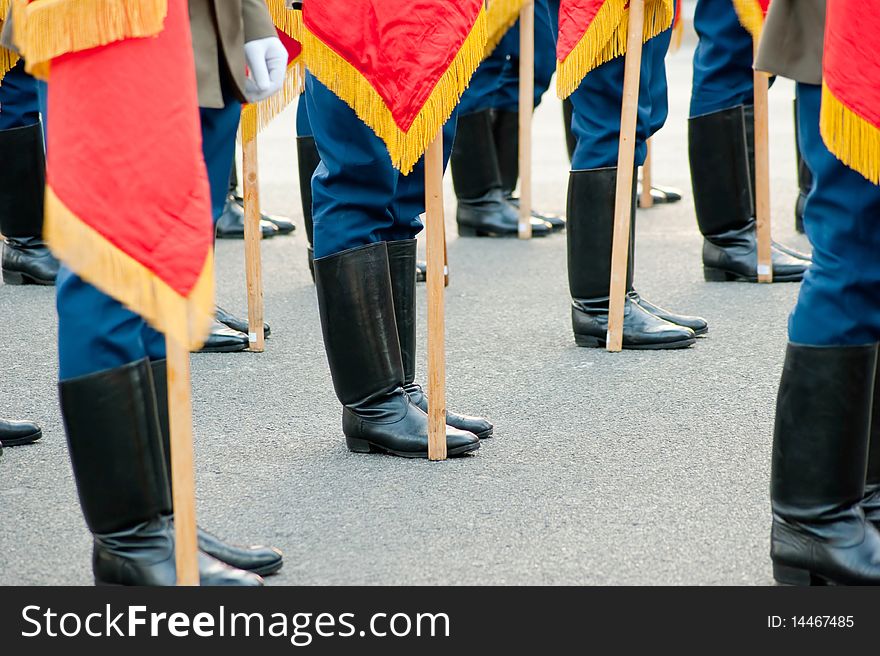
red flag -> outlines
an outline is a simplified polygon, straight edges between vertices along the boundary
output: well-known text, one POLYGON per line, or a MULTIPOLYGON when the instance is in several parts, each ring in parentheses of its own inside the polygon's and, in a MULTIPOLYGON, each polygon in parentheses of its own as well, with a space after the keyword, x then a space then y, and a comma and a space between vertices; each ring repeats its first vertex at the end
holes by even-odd
POLYGON ((350 106, 365 123, 385 142, 394 165, 404 173, 410 172, 449 116, 483 57, 486 41, 486 18, 482 0, 357 0, 322 0, 304 4, 303 55, 307 69, 350 106))
POLYGON ((490 55, 510 28, 515 24, 519 17, 522 8, 527 0, 488 0, 487 14, 488 38, 484 56, 490 55))
POLYGON ((746 30, 750 33, 756 42, 760 37, 764 22, 771 0, 733 0, 734 7, 741 23, 746 30))
POLYGON ((821 133, 827 146, 843 163, 857 171, 873 183, 880 184, 880 68, 877 51, 877 36, 880 31, 880 15, 877 11, 877 3, 836 0, 827 4, 823 69, 823 90, 820 123, 821 133))
POLYGON ((86 15, 85 30, 94 28, 95 16, 81 10, 94 7, 94 3, 77 0, 36 0, 16 15, 16 38, 28 63, 42 69, 46 61, 29 53, 51 53, 45 236, 52 250, 75 273, 124 304, 181 344, 196 347, 208 332, 213 314, 213 265, 210 196, 202 151, 195 72, 186 0, 107 0, 105 9, 120 22, 101 23, 110 31, 92 30, 93 42, 77 35, 77 47, 70 47, 69 30, 86 15), (153 36, 144 32, 147 22, 158 26, 153 36), (44 36, 38 43, 29 40, 34 33, 44 36), (39 32, 29 21, 39 19, 39 32), (133 38, 129 32, 154 38, 133 38))
MULTIPOLYGON (((561 0, 559 17, 559 36, 557 44, 557 93, 563 99, 575 91, 587 73, 602 64, 626 53, 628 10, 628 0, 561 0)), ((674 12, 673 0, 645 0, 645 15, 644 40, 647 41, 671 26, 674 12)))

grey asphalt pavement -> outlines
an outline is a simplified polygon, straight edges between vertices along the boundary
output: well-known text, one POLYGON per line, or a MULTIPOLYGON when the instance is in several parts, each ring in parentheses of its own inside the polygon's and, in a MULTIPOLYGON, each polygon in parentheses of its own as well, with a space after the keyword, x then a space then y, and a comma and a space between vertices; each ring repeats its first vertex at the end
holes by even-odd
MULTIPOLYGON (((669 58, 670 118, 654 141, 655 181, 687 190, 683 202, 638 212, 636 286, 652 302, 710 319, 710 334, 687 351, 610 353, 575 347, 570 331, 564 234, 531 241, 457 239, 449 178, 446 201, 451 281, 447 296, 448 404, 459 411, 485 414, 496 423, 495 435, 474 456, 438 463, 347 452, 322 344, 314 289, 308 273, 296 174, 294 109, 284 112, 259 140, 264 209, 295 217, 297 235, 269 240, 263 246, 266 314, 274 330, 265 353, 193 356, 198 505, 201 524, 231 541, 272 543, 285 550, 286 566, 269 584, 770 584, 768 479, 774 403, 786 342, 786 322, 799 286, 704 283, 687 164, 686 129, 692 43, 669 58)), ((57 403, 53 289, 0 286, 0 415, 40 420, 46 436, 36 445, 6 450, 0 461, 0 584, 90 584, 90 538, 79 510, 57 403)), ((796 193, 791 84, 780 80, 771 91, 772 179, 775 238, 802 249, 809 247, 792 225, 796 193)), ((564 211, 568 171, 559 103, 552 90, 535 116, 535 203, 546 210, 564 211)), ((218 299, 227 309, 246 314, 243 243, 226 241, 218 243, 218 299)), ((421 287, 420 331, 425 334, 425 291, 421 287)), ((426 377, 422 348, 420 378, 426 377)))

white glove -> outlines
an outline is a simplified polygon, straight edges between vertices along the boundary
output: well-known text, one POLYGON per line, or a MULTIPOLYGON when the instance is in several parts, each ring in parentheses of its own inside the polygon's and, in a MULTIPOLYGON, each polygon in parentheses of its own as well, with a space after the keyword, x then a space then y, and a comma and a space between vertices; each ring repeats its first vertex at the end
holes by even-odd
POLYGON ((288 60, 288 52, 278 37, 268 37, 248 42, 244 44, 246 62, 249 70, 245 83, 245 95, 250 102, 257 102, 269 97, 281 90, 285 78, 288 60))

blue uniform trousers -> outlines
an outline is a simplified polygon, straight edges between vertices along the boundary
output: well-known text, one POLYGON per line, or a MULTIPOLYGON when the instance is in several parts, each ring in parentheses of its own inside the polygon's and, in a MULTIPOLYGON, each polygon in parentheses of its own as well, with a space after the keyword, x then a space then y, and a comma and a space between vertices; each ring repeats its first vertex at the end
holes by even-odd
MULTIPOLYGON (((306 80, 306 100, 307 112, 298 114, 298 120, 308 120, 309 125, 303 128, 313 134, 321 161, 312 179, 314 242, 315 259, 374 242, 413 239, 423 228, 420 216, 425 210, 424 161, 420 160, 408 176, 393 167, 384 142, 357 116, 353 110, 309 73, 306 80)), ((455 131, 455 113, 444 128, 444 163, 448 162, 455 131)))
MULTIPOLYGON (((577 141, 572 160, 572 170, 584 170, 617 166, 623 89, 624 67, 625 58, 621 56, 603 64, 587 74, 578 88, 570 97, 573 106, 572 131, 577 141)), ((636 137, 635 162, 639 166, 644 163, 647 152, 646 141, 665 124, 668 112, 667 83, 665 61, 671 38, 671 28, 650 40, 643 46, 636 137)))
POLYGON ((691 118, 746 104, 753 104, 754 91, 753 80, 753 40, 750 34, 742 27, 731 0, 699 0, 695 11, 694 26, 699 38, 693 61, 693 81, 690 111, 691 118))
MULTIPOLYGON (((59 379, 64 380, 120 366, 147 357, 154 360, 166 357, 164 336, 148 325, 144 319, 126 308, 120 303, 84 281, 62 265, 56 284, 56 301, 58 316, 59 366, 59 379)), ((241 106, 237 100, 230 97, 223 109, 200 109, 204 153, 210 182, 213 218, 217 220, 222 213, 227 191, 241 106)))
MULTIPOLYGON (((491 54, 479 66, 462 98, 459 109, 461 115, 492 109, 513 112, 519 112, 519 70, 520 28, 518 20, 508 31, 491 54)), ((535 0, 535 37, 534 107, 538 107, 544 94, 549 88, 556 65, 555 40, 548 0, 535 0)), ((555 17, 558 22, 558 2, 552 1, 556 9, 555 17)))
POLYGON ((804 227, 812 246, 813 263, 804 278, 797 303, 789 322, 789 339, 795 343, 819 346, 863 345, 880 341, 880 188, 842 163, 827 150, 819 131, 819 116, 821 101, 821 86, 798 84, 798 133, 803 156, 814 176, 813 188, 807 199, 804 215, 804 227))
POLYGON ((40 121, 40 107, 36 80, 25 72, 23 62, 19 61, 14 68, 7 73, 0 82, 0 130, 13 129, 32 125, 40 121))

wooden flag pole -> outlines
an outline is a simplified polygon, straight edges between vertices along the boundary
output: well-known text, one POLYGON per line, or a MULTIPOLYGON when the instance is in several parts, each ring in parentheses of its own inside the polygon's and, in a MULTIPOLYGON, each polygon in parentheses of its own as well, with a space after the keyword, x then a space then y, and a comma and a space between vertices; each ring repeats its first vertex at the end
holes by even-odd
POLYGON ((606 347, 609 352, 622 351, 624 313, 626 298, 627 262, 628 258, 633 196, 634 153, 636 132, 644 18, 644 0, 631 0, 628 20, 627 45, 625 64, 616 191, 612 253, 608 327, 606 347))
POLYGON ((520 15, 520 52, 519 75, 519 160, 520 200, 518 234, 519 239, 530 239, 532 235, 531 223, 532 203, 532 122, 534 107, 534 0, 527 0, 522 7, 520 15))
POLYGON ((755 157, 755 184, 757 245, 758 249, 757 270, 759 283, 773 283, 773 272, 771 254, 771 233, 769 162, 769 104, 768 100, 769 74, 754 70, 754 121, 755 157))
POLYGON ((251 352, 263 352, 265 347, 263 289, 262 277, 261 248, 262 231, 260 223, 261 219, 258 178, 257 140, 257 124, 256 112, 247 111, 242 113, 242 135, 253 135, 253 138, 242 139, 243 161, 243 186, 245 223, 244 228, 246 278, 248 306, 248 334, 251 352))
POLYGON ((652 140, 648 139, 646 143, 647 153, 645 161, 642 167, 642 188, 639 205, 643 209, 647 209, 653 207, 654 202, 652 192, 652 140))
POLYGON ((197 551, 194 469, 192 426, 192 412, 189 350, 171 338, 166 338, 169 422, 171 437, 171 473, 174 516, 177 586, 198 586, 200 582, 197 551))
POLYGON ((445 363, 445 312, 444 267, 445 227, 443 196, 443 138, 441 130, 425 154, 425 173, 427 252, 428 338, 428 387, 429 417, 428 454, 429 460, 445 460, 447 456, 446 434, 445 363))

